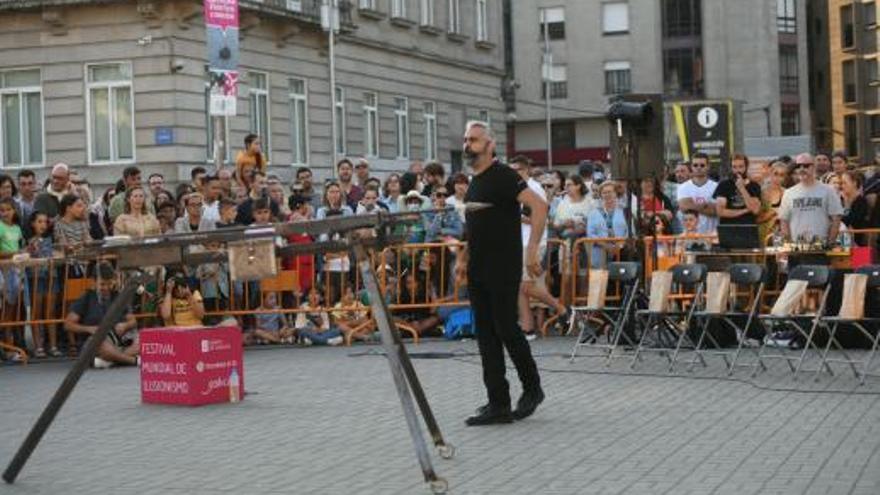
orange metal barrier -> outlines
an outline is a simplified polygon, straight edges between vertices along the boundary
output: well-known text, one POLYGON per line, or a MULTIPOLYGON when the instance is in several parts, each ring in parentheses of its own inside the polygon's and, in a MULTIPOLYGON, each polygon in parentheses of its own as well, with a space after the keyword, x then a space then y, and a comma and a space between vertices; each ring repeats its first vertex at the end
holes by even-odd
MULTIPOLYGON (((71 304, 87 290, 94 287, 94 280, 86 274, 87 264, 68 262, 62 258, 15 261, 0 259, 0 274, 6 282, 8 273, 21 283, 3 283, 0 312, 1 348, 22 354, 22 349, 13 345, 12 335, 21 331, 40 332, 43 341, 54 331, 56 339, 65 336, 72 345, 76 337, 63 331, 63 321, 71 304)), ((209 309, 206 314, 213 319, 229 317, 247 317, 262 313, 278 313, 291 316, 306 310, 299 307, 311 288, 320 288, 323 297, 320 310, 332 313, 344 287, 350 288, 358 300, 365 302, 362 280, 348 252, 327 255, 297 256, 282 260, 285 267, 273 278, 247 283, 230 281, 228 270, 219 270, 227 292, 217 299, 226 301, 226 306, 209 309), (282 307, 275 309, 260 308, 266 292, 281 294, 282 307)), ((457 280, 453 272, 454 260, 466 244, 454 242, 397 245, 370 254, 380 287, 394 313, 405 314, 420 310, 433 311, 443 307, 467 306, 464 280, 457 280)), ((582 238, 572 242, 560 239, 549 239, 544 260, 546 284, 552 295, 567 305, 584 304, 588 293, 588 270, 620 259, 627 241, 623 238, 582 238)), ((689 261, 684 256, 687 243, 711 243, 716 236, 700 235, 696 236, 663 236, 642 238, 643 252, 637 253, 643 264, 643 276, 647 285, 654 270, 665 270, 678 263, 689 261)), ((142 325, 162 325, 157 311, 164 287, 162 280, 164 269, 157 269, 134 306, 142 325)), ((837 258, 836 267, 846 267, 851 261, 852 253, 828 254, 837 258)), ((870 243, 880 232, 880 228, 851 231, 852 235, 865 235, 870 243)), ((198 279, 198 270, 189 270, 188 274, 201 291, 207 279, 198 279)), ((761 252, 768 257, 784 259, 785 254, 778 254, 769 248, 761 252)), ((609 300, 621 297, 619 288, 609 289, 609 300)), ((692 294, 673 294, 675 299, 688 299, 692 294)), ((860 263, 864 263, 865 251, 859 251, 860 263)), ((768 290, 767 297, 773 297, 773 290, 768 290)), ((366 304, 361 310, 370 311, 366 304)))

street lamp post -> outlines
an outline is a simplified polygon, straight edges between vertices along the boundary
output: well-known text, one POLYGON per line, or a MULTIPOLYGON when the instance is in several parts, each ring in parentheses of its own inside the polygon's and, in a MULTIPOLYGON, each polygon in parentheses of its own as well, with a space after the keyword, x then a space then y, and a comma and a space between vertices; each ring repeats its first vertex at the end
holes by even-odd
POLYGON ((542 12, 544 44, 544 65, 543 70, 544 82, 546 125, 546 147, 547 163, 548 169, 552 169, 553 165, 552 138, 551 92, 552 66, 552 53, 550 48, 549 29, 546 8, 542 12))
POLYGON ((330 150, 332 174, 336 177, 337 147, 337 125, 336 104, 337 106, 336 93, 335 54, 335 35, 338 28, 338 0, 324 0, 322 7, 322 26, 328 33, 328 43, 330 94, 330 107, 331 137, 330 150))

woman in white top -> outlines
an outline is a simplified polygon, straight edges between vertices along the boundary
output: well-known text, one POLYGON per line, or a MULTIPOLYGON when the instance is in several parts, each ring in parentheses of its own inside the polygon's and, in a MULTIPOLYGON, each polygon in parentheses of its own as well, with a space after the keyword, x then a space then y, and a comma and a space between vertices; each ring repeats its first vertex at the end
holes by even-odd
POLYGON ((565 239, 576 239, 585 235, 586 231, 586 220, 594 206, 592 199, 582 178, 575 174, 565 180, 566 195, 558 206, 553 224, 556 229, 560 232, 560 236, 565 239))

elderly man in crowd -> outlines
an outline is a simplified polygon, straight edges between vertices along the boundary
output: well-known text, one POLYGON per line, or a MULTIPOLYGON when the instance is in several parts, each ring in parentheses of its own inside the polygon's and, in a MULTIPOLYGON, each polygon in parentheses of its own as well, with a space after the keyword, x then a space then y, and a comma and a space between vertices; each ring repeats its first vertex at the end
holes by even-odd
POLYGON ((811 240, 836 241, 843 212, 841 199, 835 190, 830 186, 817 181, 814 160, 810 154, 805 153, 796 157, 794 173, 800 178, 798 184, 786 190, 782 197, 779 214, 783 234, 788 240, 811 240))
POLYGON ((44 191, 37 195, 34 201, 34 211, 38 211, 44 213, 51 219, 57 217, 59 212, 59 205, 61 198, 65 195, 73 192, 70 180, 70 171, 68 165, 61 161, 53 166, 50 176, 50 182, 44 191))

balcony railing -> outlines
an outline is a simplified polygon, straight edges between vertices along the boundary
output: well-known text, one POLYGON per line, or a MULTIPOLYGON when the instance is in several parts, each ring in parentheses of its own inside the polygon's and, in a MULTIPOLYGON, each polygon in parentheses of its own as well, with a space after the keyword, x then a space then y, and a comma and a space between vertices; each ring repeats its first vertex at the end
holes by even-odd
MULTIPOLYGON (((240 8, 252 8, 258 10, 294 16, 305 21, 321 24, 321 8, 325 0, 239 0, 240 8)), ((336 0, 339 7, 339 21, 342 26, 352 24, 352 2, 348 0, 336 0)))

